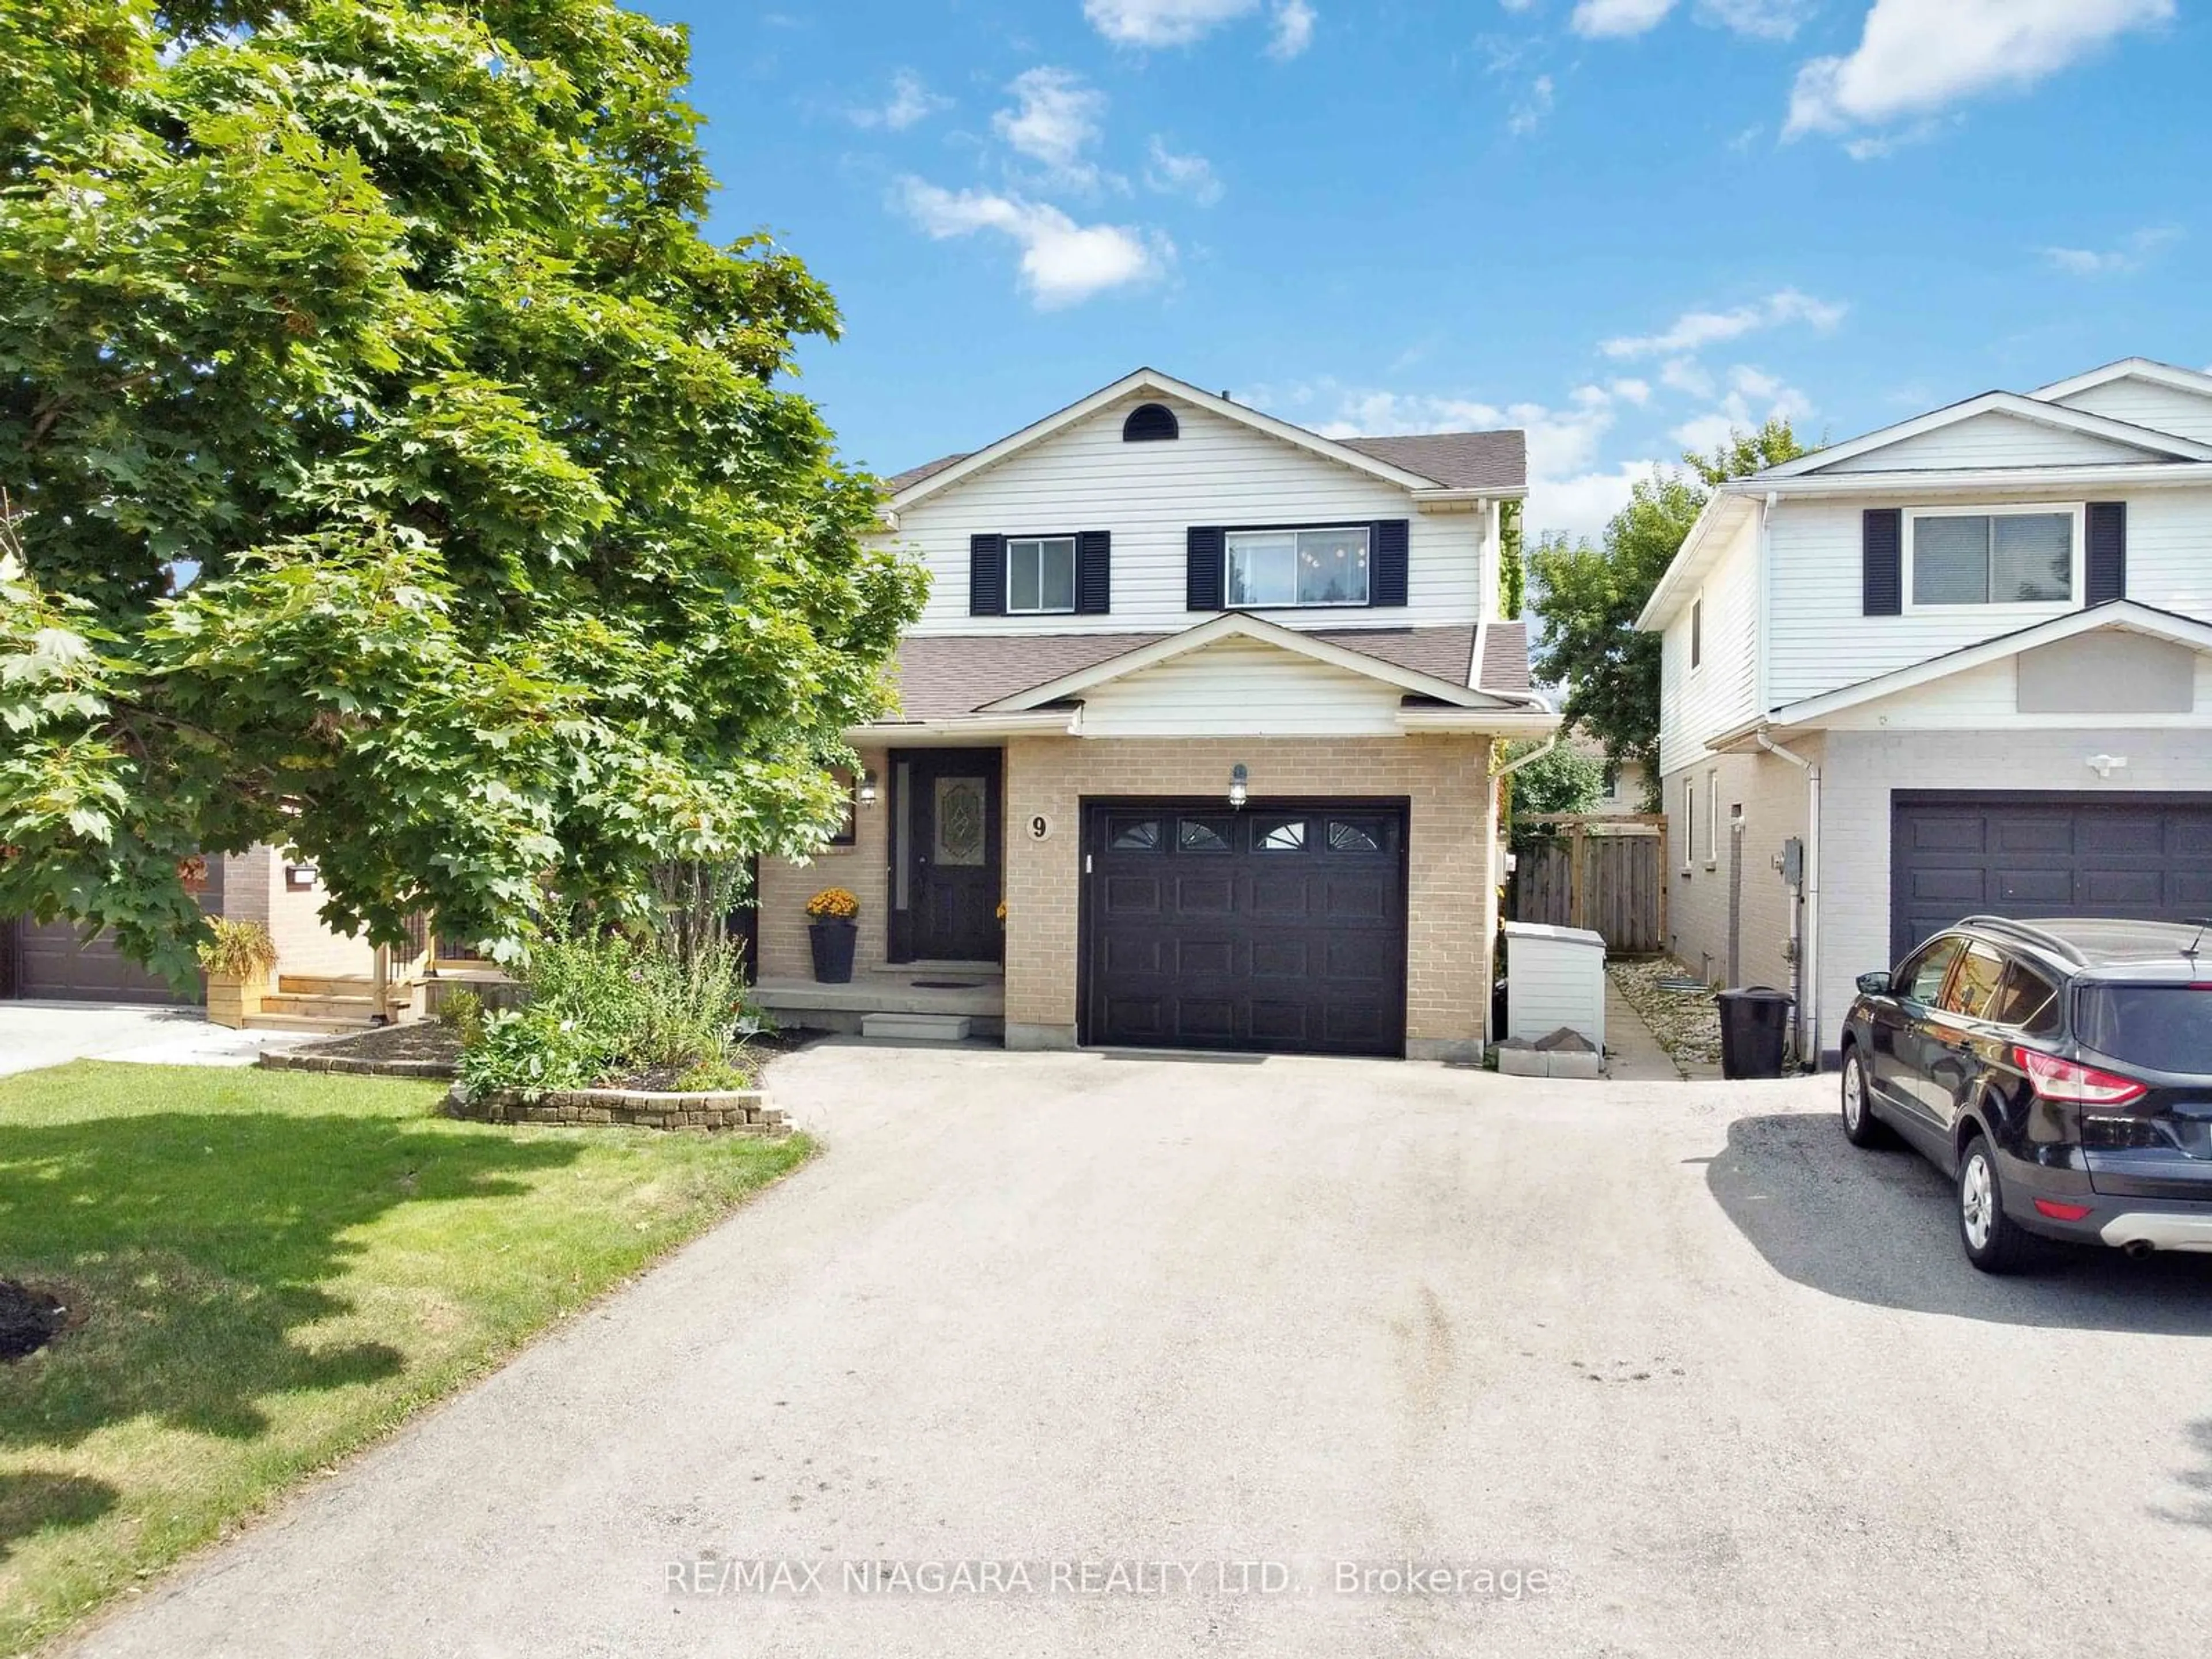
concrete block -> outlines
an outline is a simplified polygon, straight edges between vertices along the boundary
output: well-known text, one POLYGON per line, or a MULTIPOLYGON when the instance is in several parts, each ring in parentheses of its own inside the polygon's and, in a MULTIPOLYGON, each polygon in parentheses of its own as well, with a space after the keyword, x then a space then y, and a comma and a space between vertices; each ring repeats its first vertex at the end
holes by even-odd
POLYGON ((969 1036, 973 1022, 965 1016, 881 1012, 866 1014, 861 1022, 861 1033, 864 1036, 924 1042, 958 1042, 969 1036))

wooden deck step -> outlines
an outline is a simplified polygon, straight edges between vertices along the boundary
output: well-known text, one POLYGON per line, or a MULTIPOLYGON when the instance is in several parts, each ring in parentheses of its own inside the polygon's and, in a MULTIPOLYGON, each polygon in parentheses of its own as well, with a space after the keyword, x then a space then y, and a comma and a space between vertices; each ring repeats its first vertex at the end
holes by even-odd
POLYGON ((263 1012, 343 1018, 368 1018, 375 1011, 371 999, 367 995, 306 994, 287 991, 267 995, 263 1001, 263 1012))
POLYGON ((283 1031, 299 1031, 335 1034, 371 1030, 372 1022, 366 1013, 357 1018, 265 1012, 246 1016, 241 1023, 244 1029, 283 1031))

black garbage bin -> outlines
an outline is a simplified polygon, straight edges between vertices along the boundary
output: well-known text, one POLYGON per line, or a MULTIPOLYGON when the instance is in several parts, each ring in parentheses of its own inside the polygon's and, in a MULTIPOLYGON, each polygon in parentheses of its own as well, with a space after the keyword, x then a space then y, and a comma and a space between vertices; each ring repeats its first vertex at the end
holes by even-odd
POLYGON ((1786 993, 1765 986, 1723 990, 1718 994, 1723 1076, 1729 1079, 1778 1078, 1783 1075, 1789 1019, 1794 1000, 1786 993))

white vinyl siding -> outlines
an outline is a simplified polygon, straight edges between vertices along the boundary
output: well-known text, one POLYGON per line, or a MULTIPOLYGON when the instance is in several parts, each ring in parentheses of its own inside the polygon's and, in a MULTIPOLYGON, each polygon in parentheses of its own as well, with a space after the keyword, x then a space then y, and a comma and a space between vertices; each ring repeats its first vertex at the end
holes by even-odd
POLYGON ((1138 737, 1398 735, 1402 689, 1253 641, 1231 639, 1181 655, 1085 693, 1081 732, 1085 738, 1138 737))
MULTIPOLYGON (((1911 608, 1903 616, 1869 617, 1863 615, 1862 513, 1867 507, 1893 507, 1909 510, 1937 505, 1924 495, 1899 495, 1846 501, 1784 500, 1771 516, 1767 700, 1774 708, 1835 690, 1973 644, 2081 605, 2081 589, 2069 605, 2017 607, 1953 605, 1911 608)), ((2198 617, 2212 617, 2212 489, 2189 488, 2098 493, 2094 499, 2124 500, 2128 508, 2127 597, 2145 605, 2198 617)), ((2050 492, 2025 489, 2016 502, 1974 501, 1972 506, 2036 507, 2050 503, 2050 492)), ((1690 751, 1668 749, 1662 771, 1671 771, 1694 757, 1690 751)), ((1665 697, 1680 696, 1670 682, 1665 697)))
POLYGON ((1755 519, 1747 522, 1715 562, 1693 604, 1681 607, 1663 634, 1662 649, 1662 714, 1660 771, 1665 775, 1701 757, 1705 738, 1751 719, 1757 707, 1758 532, 1755 519), (1698 667, 1691 668, 1692 630, 1698 636, 1698 667))
POLYGON ((2164 454, 2095 435, 2047 426, 2008 413, 1991 411, 1815 469, 1819 472, 1849 473, 2140 463, 2171 459, 2164 454))
POLYGON ((2064 406, 2204 442, 2212 442, 2212 396, 2177 389, 2157 382, 2126 377, 2092 387, 2059 400, 2064 406))
POLYGON ((1175 404, 1182 434, 1175 443, 1124 443, 1120 434, 1127 414, 1146 397, 1135 394, 904 510, 899 529, 878 539, 921 557, 933 573, 933 589, 917 633, 1180 630, 1206 618, 1186 609, 1187 531, 1191 527, 1275 524, 1364 525, 1388 518, 1409 520, 1408 604, 1402 607, 1261 610, 1285 625, 1331 627, 1470 625, 1480 620, 1492 513, 1419 513, 1407 490, 1194 406, 1175 404), (968 613, 969 537, 981 532, 1018 537, 1060 532, 1074 525, 1112 532, 1112 613, 978 619, 968 613))

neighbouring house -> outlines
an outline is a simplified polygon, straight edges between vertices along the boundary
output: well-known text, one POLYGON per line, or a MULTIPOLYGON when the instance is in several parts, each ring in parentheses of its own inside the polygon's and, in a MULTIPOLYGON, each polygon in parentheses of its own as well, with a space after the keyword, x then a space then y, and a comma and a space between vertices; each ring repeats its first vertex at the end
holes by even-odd
POLYGON ((758 887, 759 995, 784 1020, 851 1029, 890 1014, 908 1031, 1002 1035, 1008 1046, 1137 1045, 1472 1059, 1483 1050, 1498 874, 1492 756, 1497 738, 1548 735, 1558 721, 1530 688, 1522 625, 1498 619, 1500 505, 1525 495, 1525 441, 1517 430, 1331 440, 1151 370, 1140 370, 975 453, 951 455, 889 480, 881 537, 925 561, 935 580, 927 611, 898 653, 896 711, 849 735, 862 761, 848 843, 805 865, 764 859, 758 887), (804 905, 811 892, 835 884, 860 896, 859 965, 849 986, 812 982, 804 905))
POLYGON ((1929 935, 1971 913, 2185 919, 2212 914, 2212 375, 2131 359, 2023 394, 1995 391, 1721 486, 1643 611, 1639 626, 1663 635, 1661 777, 1672 837, 1670 925, 1676 952, 1710 978, 1797 987, 1802 1041, 1830 1064, 1856 974, 1892 966, 1929 935))
MULTIPOLYGON (((207 857, 199 899, 207 913, 266 925, 279 952, 279 973, 301 981, 358 980, 367 981, 375 953, 364 939, 334 933, 319 919, 324 894, 313 867, 291 860, 275 846, 258 845, 241 854, 207 857)), ((0 921, 0 996, 18 999, 195 1005, 203 999, 198 988, 184 993, 123 955, 112 936, 103 932, 87 939, 76 923, 0 921)), ((280 1000, 265 1023, 274 1025, 299 1023, 280 1000)), ((366 1006, 355 1018, 341 1008, 335 1024, 367 1023, 366 1006)))
POLYGON ((1577 729, 1569 741, 1575 750, 1603 763, 1601 793, 1591 814, 1597 817, 1622 817, 1643 815, 1649 782, 1644 767, 1638 761, 1604 762, 1604 744, 1589 732, 1577 729))

